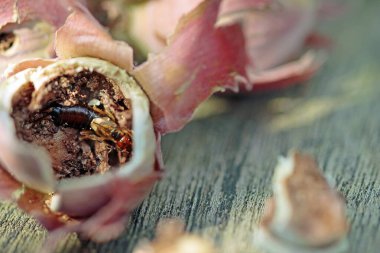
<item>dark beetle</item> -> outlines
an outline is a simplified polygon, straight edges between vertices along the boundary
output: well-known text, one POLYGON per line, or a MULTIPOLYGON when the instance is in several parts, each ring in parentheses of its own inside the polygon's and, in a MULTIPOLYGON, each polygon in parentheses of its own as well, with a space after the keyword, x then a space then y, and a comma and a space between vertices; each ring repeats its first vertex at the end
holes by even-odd
POLYGON ((97 113, 85 107, 79 106, 70 106, 64 107, 66 106, 57 105, 59 106, 54 106, 50 108, 51 112, 50 113, 54 122, 58 126, 64 126, 73 128, 78 129, 90 129, 90 125, 93 119, 101 117, 97 113))
POLYGON ((60 105, 57 105, 50 107, 49 111, 54 123, 58 126, 64 126, 82 130, 80 140, 86 140, 109 141, 113 142, 118 150, 131 154, 133 142, 132 137, 132 131, 127 129, 120 128, 115 121, 111 120, 112 115, 109 113, 103 113, 110 116, 101 116, 97 113, 85 107, 79 106, 69 106, 65 107, 60 105), (92 131, 85 131, 90 130, 92 131))

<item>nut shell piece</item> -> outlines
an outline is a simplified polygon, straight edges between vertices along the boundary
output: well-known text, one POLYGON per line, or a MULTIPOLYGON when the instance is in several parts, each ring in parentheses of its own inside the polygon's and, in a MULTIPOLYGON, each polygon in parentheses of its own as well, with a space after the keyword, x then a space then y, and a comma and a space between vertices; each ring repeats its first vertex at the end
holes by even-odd
MULTIPOLYGON (((9 76, 0 86, 0 117, 2 121, 0 128, 0 160, 9 174, 27 189, 33 189, 47 197, 52 197, 48 203, 51 212, 66 215, 76 222, 66 223, 60 223, 56 226, 49 226, 52 220, 47 220, 47 214, 43 208, 36 210, 26 202, 26 206, 20 206, 32 214, 44 225, 50 230, 55 230, 49 235, 56 241, 62 233, 73 232, 78 232, 85 237, 100 242, 106 241, 116 237, 123 231, 126 219, 132 211, 144 198, 150 191, 156 181, 161 175, 159 168, 160 161, 159 136, 155 134, 152 119, 150 115, 149 100, 135 80, 124 70, 108 62, 94 58, 82 57, 41 63, 39 60, 27 62, 27 66, 15 66, 7 72, 9 76), (129 161, 120 165, 117 169, 100 174, 88 175, 77 178, 71 178, 58 181, 52 176, 51 160, 43 148, 25 142, 17 138, 14 124, 10 115, 12 111, 12 100, 22 86, 26 84, 33 86, 35 91, 39 91, 49 82, 62 75, 68 75, 75 74, 83 70, 94 71, 112 80, 113 85, 117 85, 124 96, 131 101, 133 141, 133 154, 129 161)), ((43 98, 50 93, 46 89, 41 92, 35 92, 28 107, 31 111, 41 109, 43 98)))
POLYGON ((255 236, 255 242, 259 247, 264 249, 269 252, 341 252, 347 247, 345 237, 349 228, 345 212, 345 204, 340 194, 333 189, 328 183, 319 169, 317 163, 311 156, 295 151, 290 154, 288 158, 280 158, 273 177, 273 197, 268 200, 260 226, 255 236))

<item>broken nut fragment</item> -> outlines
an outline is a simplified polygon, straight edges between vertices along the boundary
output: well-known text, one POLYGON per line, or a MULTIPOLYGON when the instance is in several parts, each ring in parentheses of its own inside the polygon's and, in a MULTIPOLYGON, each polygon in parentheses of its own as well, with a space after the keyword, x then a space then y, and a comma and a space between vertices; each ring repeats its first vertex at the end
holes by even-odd
POLYGON ((273 197, 268 200, 260 226, 255 236, 255 242, 257 246, 267 252, 341 252, 347 246, 344 239, 348 231, 348 223, 346 219, 345 208, 345 204, 340 194, 333 189, 328 183, 319 169, 317 163, 311 156, 297 152, 291 152, 288 158, 280 158, 273 179, 273 197))
MULTIPOLYGON (((52 198, 50 209, 55 212, 61 212, 71 217, 87 217, 110 201, 113 195, 115 185, 123 183, 124 188, 147 181, 153 182, 157 177, 154 172, 156 145, 156 139, 149 111, 149 103, 148 99, 136 82, 122 69, 105 61, 88 57, 53 61, 45 66, 36 65, 34 68, 20 69, 16 66, 17 71, 10 71, 11 75, 0 85, 0 114, 2 122, 0 144, 0 161, 9 174, 28 188, 47 194, 52 198), (97 196, 83 205, 77 205, 87 198, 85 194, 97 196)), ((122 195, 131 202, 124 202, 131 206, 141 200, 136 196, 122 195)), ((122 223, 118 227, 118 233, 123 228, 122 223)), ((141 188, 149 190, 144 184, 141 188)), ((139 186, 135 188, 144 193, 139 186)))
POLYGON ((156 238, 151 242, 145 241, 141 243, 137 247, 132 253, 214 253, 216 252, 211 242, 208 241, 196 235, 187 233, 184 232, 184 223, 177 219, 171 219, 169 220, 164 220, 159 223, 156 230, 156 238))

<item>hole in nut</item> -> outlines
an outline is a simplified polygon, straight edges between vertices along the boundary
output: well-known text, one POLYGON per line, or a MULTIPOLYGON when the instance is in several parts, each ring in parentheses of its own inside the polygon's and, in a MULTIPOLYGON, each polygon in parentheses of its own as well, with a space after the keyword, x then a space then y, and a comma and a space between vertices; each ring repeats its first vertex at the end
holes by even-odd
POLYGON ((132 155, 132 120, 131 101, 125 97, 114 82, 100 73, 85 70, 72 75, 62 75, 50 81, 35 91, 32 84, 25 85, 17 92, 12 101, 13 109, 12 116, 15 122, 16 131, 19 138, 43 147, 49 152, 55 174, 57 179, 83 176, 98 173, 103 173, 118 165, 128 162, 132 155), (30 111, 35 102, 42 107, 39 111, 30 111), (100 101, 94 105, 94 101, 100 101))
POLYGON ((13 46, 16 39, 16 37, 14 33, 12 32, 4 32, 0 33, 0 53, 3 53, 10 49, 13 46))

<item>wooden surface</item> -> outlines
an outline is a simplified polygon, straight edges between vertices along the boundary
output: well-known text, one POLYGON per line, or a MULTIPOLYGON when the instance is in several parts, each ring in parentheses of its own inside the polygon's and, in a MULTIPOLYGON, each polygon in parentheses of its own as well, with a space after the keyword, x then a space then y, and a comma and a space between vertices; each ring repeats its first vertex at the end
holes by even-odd
MULTIPOLYGON (((322 27, 325 32, 332 34, 335 41, 335 48, 323 70, 307 85, 268 95, 226 100, 227 111, 222 114, 194 121, 179 133, 168 135, 163 140, 163 152, 167 167, 167 176, 157 184, 149 197, 136 211, 123 235, 117 240, 104 244, 80 241, 73 235, 61 243, 56 252, 130 252, 140 239, 146 237, 151 238, 158 220, 165 217, 181 217, 186 221, 188 229, 216 242, 223 252, 256 252, 251 244, 255 226, 263 210, 264 201, 271 195, 271 179, 277 157, 294 147, 314 155, 327 176, 347 200, 348 212, 351 228, 349 236, 350 252, 379 253, 380 243, 380 99, 380 1, 363 1, 348 9, 345 16, 322 27)), ((40 245, 47 233, 33 220, 11 205, 3 203, 0 207, 0 252, 30 252, 40 245)))

